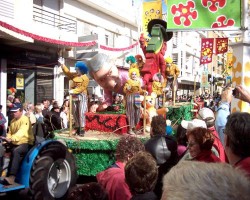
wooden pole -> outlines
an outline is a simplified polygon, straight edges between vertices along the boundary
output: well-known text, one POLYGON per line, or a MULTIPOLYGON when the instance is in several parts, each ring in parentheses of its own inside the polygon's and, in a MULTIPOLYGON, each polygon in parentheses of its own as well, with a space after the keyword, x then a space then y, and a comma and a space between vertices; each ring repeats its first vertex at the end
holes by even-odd
POLYGON ((175 81, 174 79, 172 86, 173 84, 172 89, 172 98, 173 106, 175 106, 175 102, 176 94, 175 95, 176 88, 175 81))
POLYGON ((143 99, 144 104, 143 115, 143 134, 145 134, 146 130, 146 93, 144 93, 144 101, 143 99))
POLYGON ((73 135, 72 134, 72 96, 70 93, 69 100, 69 121, 70 119, 69 124, 69 136, 73 135))
POLYGON ((193 99, 195 99, 196 89, 196 74, 194 77, 194 92, 193 99))

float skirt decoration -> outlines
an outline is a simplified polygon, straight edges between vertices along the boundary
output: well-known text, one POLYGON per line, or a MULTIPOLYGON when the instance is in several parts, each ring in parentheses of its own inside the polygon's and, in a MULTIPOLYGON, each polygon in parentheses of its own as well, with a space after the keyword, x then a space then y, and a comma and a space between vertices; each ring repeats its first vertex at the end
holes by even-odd
POLYGON ((85 129, 86 131, 90 130, 94 130, 104 132, 113 132, 119 134, 123 134, 127 133, 127 119, 125 114, 106 114, 90 113, 86 113, 86 124, 85 129))
MULTIPOLYGON (((57 139, 62 140, 66 143, 67 147, 71 150, 76 159, 77 171, 78 175, 95 176, 99 172, 104 170, 115 162, 115 153, 116 147, 121 136, 119 135, 114 136, 114 134, 109 136, 108 134, 96 133, 91 133, 87 132, 84 137, 80 139, 72 136, 70 138, 69 134, 62 133, 56 132, 54 138, 57 139), (91 135, 95 135, 92 138, 91 135)), ((141 141, 144 142, 149 139, 149 136, 140 136, 141 141)))

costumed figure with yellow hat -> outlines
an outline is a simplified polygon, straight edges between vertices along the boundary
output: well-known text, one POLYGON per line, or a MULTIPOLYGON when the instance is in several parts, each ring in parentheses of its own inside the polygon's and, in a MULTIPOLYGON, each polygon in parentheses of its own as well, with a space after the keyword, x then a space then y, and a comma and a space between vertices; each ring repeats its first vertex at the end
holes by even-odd
POLYGON ((72 110, 75 123, 75 127, 77 127, 77 134, 83 136, 85 132, 84 130, 85 124, 85 114, 88 110, 88 105, 87 88, 89 83, 89 79, 87 76, 88 68, 85 63, 81 61, 77 61, 75 65, 76 73, 74 73, 70 72, 68 68, 65 65, 65 63, 64 58, 59 58, 58 62, 59 62, 62 69, 64 73, 69 79, 73 81, 72 89, 68 91, 72 96, 73 101, 72 110))
POLYGON ((123 88, 123 90, 126 95, 126 113, 128 121, 129 127, 129 134, 135 134, 135 129, 140 119, 140 109, 141 105, 140 94, 142 94, 146 92, 147 91, 142 90, 141 85, 139 70, 140 69, 135 68, 131 68, 129 71, 129 78, 125 84, 123 88))
POLYGON ((155 101, 155 108, 157 109, 161 107, 163 107, 163 90, 165 86, 165 82, 164 77, 160 74, 162 73, 157 73, 153 76, 153 80, 152 91, 157 95, 155 101))
MULTIPOLYGON (((177 86, 178 84, 177 79, 180 73, 180 71, 179 67, 175 64, 173 62, 172 58, 168 57, 164 60, 166 61, 166 69, 165 73, 166 77, 166 82, 167 82, 165 90, 167 94, 171 88, 172 92, 173 92, 176 92, 177 86)), ((174 97, 173 93, 172 94, 172 101, 174 97)))

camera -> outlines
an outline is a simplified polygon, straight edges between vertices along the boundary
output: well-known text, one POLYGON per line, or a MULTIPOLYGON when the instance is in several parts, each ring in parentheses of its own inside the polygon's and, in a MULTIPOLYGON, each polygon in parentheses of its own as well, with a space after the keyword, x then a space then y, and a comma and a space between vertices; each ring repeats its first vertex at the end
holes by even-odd
POLYGON ((239 95, 239 93, 237 89, 235 87, 232 91, 232 94, 234 97, 238 97, 239 95))

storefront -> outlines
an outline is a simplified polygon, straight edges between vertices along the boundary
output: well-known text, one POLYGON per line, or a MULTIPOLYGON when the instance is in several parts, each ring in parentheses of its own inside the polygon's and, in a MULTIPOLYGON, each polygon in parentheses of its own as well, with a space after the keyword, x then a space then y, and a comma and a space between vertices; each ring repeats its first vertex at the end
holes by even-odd
MULTIPOLYGON (((56 52, 53 48, 47 49, 47 52, 40 48, 42 50, 35 50, 13 46, 8 46, 0 45, 0 59, 5 61, 5 66, 0 66, 5 68, 6 78, 6 85, 1 85, 1 93, 12 87, 16 88, 17 92, 15 96, 20 98, 22 102, 30 102, 34 104, 40 102, 44 99, 53 99, 54 83, 54 69, 57 64, 57 56, 56 52)), ((4 71, 2 71, 0 75, 4 77, 4 71)))

